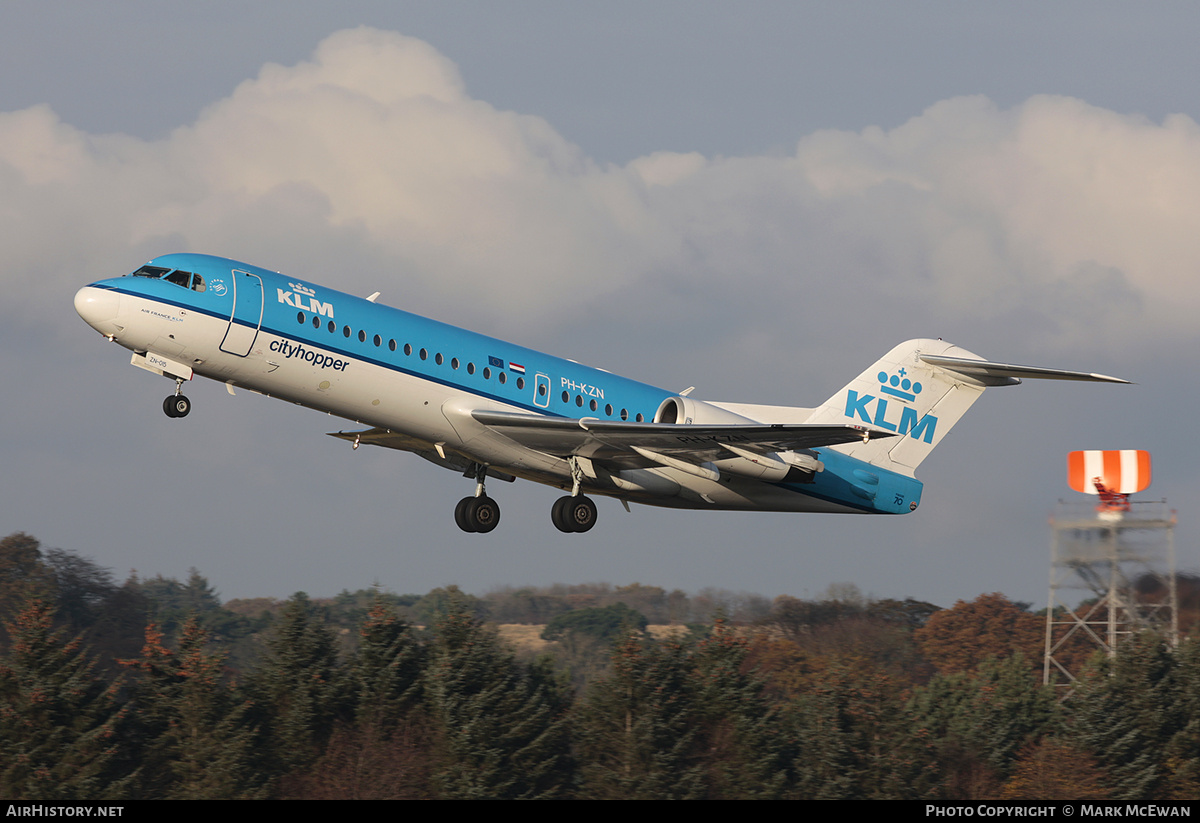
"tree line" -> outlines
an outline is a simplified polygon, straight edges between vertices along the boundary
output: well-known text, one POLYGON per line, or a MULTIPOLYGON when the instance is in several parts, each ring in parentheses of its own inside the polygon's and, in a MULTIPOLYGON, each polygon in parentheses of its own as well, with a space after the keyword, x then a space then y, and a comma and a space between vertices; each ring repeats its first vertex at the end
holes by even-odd
POLYGON ((995 593, 945 609, 912 600, 869 600, 850 587, 813 601, 783 596, 734 618, 722 610, 658 640, 644 629, 649 586, 630 588, 630 604, 606 587, 563 611, 550 591, 523 590, 522 599, 545 597, 547 654, 520 653, 501 641, 483 600, 448 587, 417 597, 366 591, 317 602, 300 592, 281 604, 248 604, 242 613, 226 608, 197 571, 187 581, 130 579, 120 586, 86 560, 17 534, 0 541, 0 796, 13 800, 256 798, 350 799, 481 798, 816 798, 1189 800, 1200 790, 1200 642, 1187 639, 1175 647, 1148 633, 1126 644, 1117 658, 1080 661, 1085 676, 1065 703, 1040 682, 1041 617, 995 593), (135 643, 124 630, 139 623, 135 643))

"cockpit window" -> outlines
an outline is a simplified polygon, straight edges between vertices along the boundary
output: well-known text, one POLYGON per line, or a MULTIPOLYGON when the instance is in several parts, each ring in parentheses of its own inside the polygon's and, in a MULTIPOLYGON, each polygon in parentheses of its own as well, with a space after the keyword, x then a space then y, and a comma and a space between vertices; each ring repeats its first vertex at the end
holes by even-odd
POLYGON ((193 275, 192 289, 198 292, 202 292, 206 291, 206 285, 202 276, 197 273, 193 275))
POLYGON ((189 288, 192 275, 190 272, 180 270, 176 270, 169 275, 165 279, 169 282, 179 285, 185 288, 189 288))
POLYGON ((145 265, 133 273, 132 276, 139 277, 143 277, 159 279, 171 269, 155 266, 145 265))

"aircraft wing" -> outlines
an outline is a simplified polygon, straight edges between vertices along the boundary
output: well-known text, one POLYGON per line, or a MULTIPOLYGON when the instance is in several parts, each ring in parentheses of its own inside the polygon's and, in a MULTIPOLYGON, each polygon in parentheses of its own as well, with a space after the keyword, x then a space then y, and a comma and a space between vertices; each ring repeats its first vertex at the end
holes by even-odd
MULTIPOLYGON (((330 436, 351 442, 356 449, 360 444, 375 445, 412 453, 438 465, 470 476, 473 470, 473 465, 471 461, 449 450, 440 450, 436 444, 400 433, 378 428, 368 430, 329 432, 330 436)), ((514 476, 489 467, 486 476, 509 482, 515 481, 514 476)))
POLYGON ((847 424, 729 425, 690 425, 604 421, 597 418, 569 419, 506 412, 477 410, 470 414, 479 423, 527 448, 562 457, 574 455, 631 464, 646 464, 641 450, 680 457, 690 462, 730 457, 729 447, 762 454, 772 452, 802 450, 863 440, 867 438, 896 436, 891 432, 847 424))

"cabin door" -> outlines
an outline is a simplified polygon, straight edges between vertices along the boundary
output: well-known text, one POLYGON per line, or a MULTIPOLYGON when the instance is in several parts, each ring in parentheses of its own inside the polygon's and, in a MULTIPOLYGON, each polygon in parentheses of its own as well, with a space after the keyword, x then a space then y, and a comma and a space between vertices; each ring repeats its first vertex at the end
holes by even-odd
POLYGON ((232 274, 234 285, 234 303, 229 325, 220 347, 222 351, 241 356, 249 355, 260 329, 264 307, 263 284, 260 276, 243 271, 234 270, 232 274))

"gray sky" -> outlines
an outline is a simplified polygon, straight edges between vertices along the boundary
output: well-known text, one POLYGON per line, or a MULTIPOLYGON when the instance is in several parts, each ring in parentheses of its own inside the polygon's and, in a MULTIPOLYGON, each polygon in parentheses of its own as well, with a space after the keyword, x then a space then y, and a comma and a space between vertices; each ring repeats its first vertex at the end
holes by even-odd
POLYGON ((1043 604, 1048 570, 1048 512, 1066 489, 1065 453, 1078 448, 1147 448, 1156 460, 1152 495, 1178 507, 1180 566, 1196 569, 1197 440, 1189 429, 1200 295, 1200 144, 1197 52, 1190 40, 1200 16, 1188 3, 606 3, 6 3, 0 5, 0 313, 0 367, 7 383, 0 527, 86 554, 118 573, 182 575, 195 564, 226 597, 331 593, 378 583, 400 593, 454 583, 477 593, 496 585, 602 581, 813 596, 844 580, 879 598, 913 596, 946 605, 993 590, 1043 604), (1037 383, 988 392, 919 471, 926 490, 920 512, 901 518, 678 512, 600 502, 600 522, 588 536, 561 536, 548 522, 555 491, 521 483, 488 487, 504 508, 501 526, 488 537, 458 532, 451 511, 471 483, 405 454, 349 447, 323 433, 354 425, 204 381, 188 388, 196 408, 186 421, 168 420, 159 407, 171 384, 129 367, 125 351, 105 344, 71 310, 75 289, 169 251, 200 251, 242 259, 445 320, 713 400, 816 405, 903 338, 940 336, 990 359, 1092 370, 1135 379, 1136 387, 1037 383))

